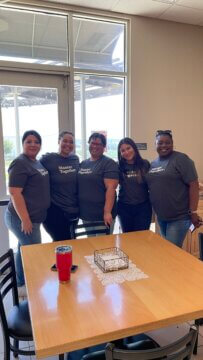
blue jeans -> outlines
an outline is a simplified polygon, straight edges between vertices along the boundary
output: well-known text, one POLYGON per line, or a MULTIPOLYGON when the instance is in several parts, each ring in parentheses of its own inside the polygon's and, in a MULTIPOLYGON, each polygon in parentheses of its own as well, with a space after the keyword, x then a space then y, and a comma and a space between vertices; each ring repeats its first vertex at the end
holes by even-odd
POLYGON ((166 239, 170 241, 179 247, 182 247, 184 239, 191 224, 191 220, 189 219, 183 220, 169 221, 165 221, 158 219, 161 235, 166 239))
POLYGON ((8 229, 12 231, 17 238, 18 240, 18 247, 16 257, 16 274, 17 282, 18 286, 23 286, 25 283, 23 268, 22 264, 21 253, 20 249, 21 245, 28 245, 41 243, 40 223, 35 223, 31 224, 33 225, 32 233, 28 235, 21 231, 21 221, 18 216, 13 214, 7 209, 6 208, 5 217, 5 222, 8 229))

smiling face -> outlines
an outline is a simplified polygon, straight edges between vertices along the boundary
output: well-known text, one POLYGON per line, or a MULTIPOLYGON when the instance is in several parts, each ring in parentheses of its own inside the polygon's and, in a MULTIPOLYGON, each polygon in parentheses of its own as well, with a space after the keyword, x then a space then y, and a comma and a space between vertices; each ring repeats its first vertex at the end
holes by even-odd
POLYGON ((126 162, 130 164, 130 163, 134 163, 135 156, 136 156, 135 152, 133 148, 130 144, 122 144, 120 147, 120 154, 122 158, 126 160, 126 162))
POLYGON ((159 135, 156 139, 156 149, 160 157, 166 157, 170 155, 173 151, 173 142, 172 138, 168 135, 159 135))
POLYGON ((59 143, 59 154, 65 157, 66 157, 73 151, 74 147, 74 139, 72 135, 70 134, 65 134, 60 138, 59 143))
POLYGON ((101 139, 97 138, 92 138, 89 143, 89 151, 91 155, 91 157, 93 160, 97 160, 98 159, 103 155, 105 148, 103 144, 102 143, 101 139))
POLYGON ((37 155, 39 152, 41 148, 41 145, 39 139, 33 135, 28 135, 23 142, 23 152, 26 156, 32 160, 35 160, 37 155))

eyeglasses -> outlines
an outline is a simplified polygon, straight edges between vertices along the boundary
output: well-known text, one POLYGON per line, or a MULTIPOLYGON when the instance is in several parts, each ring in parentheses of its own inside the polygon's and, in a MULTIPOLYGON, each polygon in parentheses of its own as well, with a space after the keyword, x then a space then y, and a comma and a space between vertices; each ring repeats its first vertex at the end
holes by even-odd
POLYGON ((172 138, 172 131, 170 130, 157 130, 156 132, 156 136, 162 135, 166 135, 164 134, 171 136, 172 138))
POLYGON ((105 146, 101 143, 99 143, 92 141, 88 144, 98 147, 102 146, 103 147, 105 146))

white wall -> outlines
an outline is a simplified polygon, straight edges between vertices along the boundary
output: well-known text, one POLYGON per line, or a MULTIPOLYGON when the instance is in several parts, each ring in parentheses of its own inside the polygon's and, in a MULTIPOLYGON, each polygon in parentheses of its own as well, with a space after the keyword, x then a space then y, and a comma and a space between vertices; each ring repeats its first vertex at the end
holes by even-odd
POLYGON ((138 142, 148 142, 148 150, 141 152, 143 156, 149 159, 153 159, 156 155, 154 148, 154 134, 157 129, 170 129, 173 131, 175 147, 178 150, 186 153, 195 161, 199 174, 199 178, 203 178, 203 153, 202 149, 203 127, 203 27, 201 27, 141 17, 135 17, 132 19, 131 36, 131 91, 131 136, 138 142))

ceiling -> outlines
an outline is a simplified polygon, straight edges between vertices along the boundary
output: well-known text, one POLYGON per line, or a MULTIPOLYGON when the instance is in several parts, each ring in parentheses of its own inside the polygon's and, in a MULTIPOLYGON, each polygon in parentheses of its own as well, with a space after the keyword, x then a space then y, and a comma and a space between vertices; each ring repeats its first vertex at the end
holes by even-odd
POLYGON ((48 2, 62 3, 66 4, 86 7, 104 10, 117 12, 127 14, 144 16, 156 18, 163 20, 166 20, 190 24, 203 26, 203 0, 48 0, 48 2))

